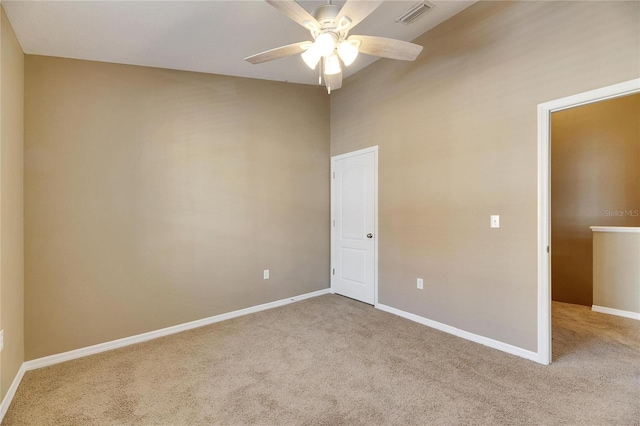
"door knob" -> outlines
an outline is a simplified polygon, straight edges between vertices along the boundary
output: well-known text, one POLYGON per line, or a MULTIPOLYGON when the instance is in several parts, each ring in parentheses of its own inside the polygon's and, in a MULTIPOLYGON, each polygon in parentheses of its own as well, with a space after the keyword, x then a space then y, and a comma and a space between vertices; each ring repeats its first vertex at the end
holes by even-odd
POLYGON ((371 239, 372 237, 373 239, 373 234, 372 233, 368 233, 367 236, 367 238, 371 239))

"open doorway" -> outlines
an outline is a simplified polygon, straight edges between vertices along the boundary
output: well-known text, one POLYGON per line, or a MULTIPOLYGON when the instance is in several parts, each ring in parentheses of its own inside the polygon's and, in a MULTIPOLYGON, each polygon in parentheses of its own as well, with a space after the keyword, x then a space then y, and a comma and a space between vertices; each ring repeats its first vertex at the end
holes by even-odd
POLYGON ((594 343, 601 339, 625 339, 624 330, 636 335, 632 322, 606 316, 615 315, 631 318, 640 317, 640 235, 634 235, 640 232, 640 93, 636 93, 551 113, 550 189, 551 203, 551 274, 553 359, 572 355, 582 350, 585 340, 594 343))
POLYGON ((538 363, 549 364, 552 358, 552 320, 551 316, 552 308, 551 266, 553 250, 551 246, 551 138, 552 114, 560 111, 632 95, 640 92, 640 78, 622 83, 564 98, 538 105, 538 185, 538 311, 538 363))

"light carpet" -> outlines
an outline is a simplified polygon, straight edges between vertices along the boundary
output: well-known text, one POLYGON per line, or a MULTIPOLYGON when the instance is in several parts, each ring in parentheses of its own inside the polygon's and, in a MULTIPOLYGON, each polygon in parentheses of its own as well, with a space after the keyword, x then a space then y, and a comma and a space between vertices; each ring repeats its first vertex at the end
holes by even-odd
POLYGON ((104 353, 25 373, 3 425, 289 425, 583 425, 640 425, 640 322, 591 312, 588 307, 553 303, 554 363, 544 366, 425 327, 358 302, 335 295, 327 295, 104 353))

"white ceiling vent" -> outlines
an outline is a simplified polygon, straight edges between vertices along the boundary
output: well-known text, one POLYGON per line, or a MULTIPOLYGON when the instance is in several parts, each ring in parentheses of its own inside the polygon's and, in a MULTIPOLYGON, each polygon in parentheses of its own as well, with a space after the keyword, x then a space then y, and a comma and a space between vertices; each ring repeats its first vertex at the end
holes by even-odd
POLYGON ((396 18, 395 22, 403 23, 403 24, 407 25, 425 12, 434 7, 435 6, 431 4, 423 1, 418 3, 413 6, 406 12, 397 18, 396 18))

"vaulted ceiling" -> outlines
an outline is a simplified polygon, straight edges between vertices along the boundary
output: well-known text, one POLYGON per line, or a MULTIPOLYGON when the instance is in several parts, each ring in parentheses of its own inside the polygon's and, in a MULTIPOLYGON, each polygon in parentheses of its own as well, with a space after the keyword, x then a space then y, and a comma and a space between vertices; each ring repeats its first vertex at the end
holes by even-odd
MULTIPOLYGON (((56 1, 6 0, 2 3, 25 53, 219 74, 307 84, 318 84, 318 74, 305 66, 299 55, 253 66, 244 61, 245 57, 269 49, 305 40, 312 40, 309 31, 292 21, 262 0, 228 1, 56 1)), ((387 0, 351 32, 350 34, 373 35, 410 41, 474 3, 476 1, 429 1, 434 7, 408 25, 394 22, 396 18, 416 4, 417 0, 407 1, 387 0)), ((352 65, 345 70, 345 78, 373 63, 378 58, 361 54, 352 65)), ((302 0, 300 4, 310 12, 327 2, 302 0)), ((345 1, 333 1, 339 6, 345 1)))

